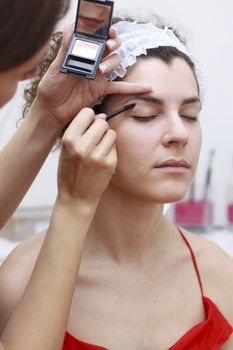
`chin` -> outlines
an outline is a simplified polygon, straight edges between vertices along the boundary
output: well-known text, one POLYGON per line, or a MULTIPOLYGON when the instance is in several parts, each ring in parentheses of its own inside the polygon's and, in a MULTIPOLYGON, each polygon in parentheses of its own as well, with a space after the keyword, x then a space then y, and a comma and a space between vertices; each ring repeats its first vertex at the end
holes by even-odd
POLYGON ((154 192, 154 194, 152 193, 148 194, 148 197, 150 197, 150 200, 159 203, 164 204, 169 203, 173 203, 181 201, 186 195, 187 193, 187 189, 185 188, 186 189, 173 188, 172 190, 168 188, 167 190, 160 190, 159 193, 154 192))
POLYGON ((147 185, 146 181, 141 180, 140 183, 135 181, 128 182, 124 181, 118 182, 120 181, 115 181, 114 182, 115 178, 111 180, 111 186, 115 187, 119 192, 119 190, 127 196, 131 196, 143 201, 153 203, 153 204, 158 203, 163 204, 168 203, 172 203, 177 202, 183 199, 186 195, 189 187, 189 183, 185 182, 185 181, 181 183, 181 181, 177 182, 162 182, 160 181, 157 183, 152 182, 147 185))
POLYGON ((161 194, 161 198, 163 203, 172 203, 180 201, 187 195, 190 185, 189 181, 182 181, 184 182, 179 181, 179 182, 168 183, 164 183, 160 188, 159 194, 161 194))
POLYGON ((181 201, 185 196, 186 195, 186 191, 171 191, 166 193, 166 192, 159 191, 159 193, 150 191, 151 192, 143 192, 140 191, 132 193, 132 196, 138 198, 138 199, 148 203, 155 204, 160 204, 173 203, 181 201))
POLYGON ((180 201, 185 198, 186 193, 178 195, 173 194, 175 195, 170 195, 163 199, 165 200, 163 202, 164 204, 169 203, 175 203, 180 201))

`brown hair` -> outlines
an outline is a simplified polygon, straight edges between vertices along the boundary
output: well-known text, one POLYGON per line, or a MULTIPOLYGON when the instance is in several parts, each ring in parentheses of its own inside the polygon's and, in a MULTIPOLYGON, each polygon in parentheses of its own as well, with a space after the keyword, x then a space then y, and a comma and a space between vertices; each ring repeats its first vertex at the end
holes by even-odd
POLYGON ((70 0, 0 0, 0 21, 1 25, 0 38, 0 71, 5 71, 13 68, 25 62, 33 56, 46 42, 49 38, 58 19, 60 19, 67 11, 70 0))
POLYGON ((26 87, 24 91, 25 104, 23 108, 23 118, 25 117, 29 110, 37 94, 37 89, 39 84, 41 80, 52 63, 56 57, 62 42, 63 34, 59 31, 60 32, 53 33, 50 40, 48 49, 47 54, 43 61, 39 64, 39 74, 32 79, 26 87))

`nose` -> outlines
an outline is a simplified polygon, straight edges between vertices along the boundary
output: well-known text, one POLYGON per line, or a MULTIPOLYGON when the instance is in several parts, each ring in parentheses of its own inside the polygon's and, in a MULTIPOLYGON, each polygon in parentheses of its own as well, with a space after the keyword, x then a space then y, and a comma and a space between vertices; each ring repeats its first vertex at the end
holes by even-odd
POLYGON ((163 142, 165 146, 175 145, 178 146, 183 146, 187 144, 189 137, 189 130, 184 122, 184 121, 177 113, 173 113, 173 114, 167 117, 166 119, 166 123, 165 130, 163 136, 163 142))

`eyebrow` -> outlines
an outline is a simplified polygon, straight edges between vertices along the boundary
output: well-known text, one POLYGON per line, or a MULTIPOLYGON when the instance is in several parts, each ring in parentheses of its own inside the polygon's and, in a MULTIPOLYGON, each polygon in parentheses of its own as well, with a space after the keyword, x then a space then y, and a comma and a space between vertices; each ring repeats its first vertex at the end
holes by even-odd
MULTIPOLYGON (((146 94, 141 94, 143 95, 136 95, 132 97, 128 100, 126 101, 127 103, 133 100, 140 100, 160 105, 164 105, 164 103, 162 99, 154 97, 150 95, 146 94)), ((199 103, 201 106, 201 102, 199 98, 195 96, 196 97, 193 97, 187 98, 183 100, 181 105, 183 106, 184 105, 196 103, 199 103)))
POLYGON ((156 104, 162 105, 164 104, 162 100, 160 99, 147 94, 144 94, 140 95, 136 95, 132 97, 128 100, 126 101, 127 103, 133 100, 140 100, 156 104))
POLYGON ((201 106, 201 102, 199 98, 197 97, 193 97, 185 99, 184 99, 182 103, 182 105, 197 103, 199 103, 201 106))

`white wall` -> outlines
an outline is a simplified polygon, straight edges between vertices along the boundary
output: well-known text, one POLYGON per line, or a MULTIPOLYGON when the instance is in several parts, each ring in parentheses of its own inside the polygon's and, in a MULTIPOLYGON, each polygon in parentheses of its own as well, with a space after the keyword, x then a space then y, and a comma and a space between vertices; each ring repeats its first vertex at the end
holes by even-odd
MULTIPOLYGON (((133 0, 115 0, 116 9, 127 7, 142 11, 142 6, 157 12, 172 23, 182 26, 190 36, 189 46, 200 62, 204 74, 206 89, 205 102, 201 118, 203 128, 204 142, 197 177, 197 182, 202 183, 204 178, 209 149, 215 148, 216 153, 214 165, 212 192, 215 204, 215 224, 225 224, 225 209, 227 193, 227 185, 233 182, 233 115, 231 103, 233 102, 233 67, 233 41, 232 36, 233 8, 232 1, 228 0, 219 1, 215 0, 197 0, 193 1, 181 0, 145 0, 141 2, 133 0)), ((49 205, 53 203, 56 192, 56 177, 57 155, 50 155, 47 161, 21 205, 25 206, 49 205)), ((15 122, 20 116, 20 110, 22 101, 20 97, 23 91, 19 91, 13 101, 0 111, 0 124, 1 132, 0 147, 4 144, 15 129, 15 122)), ((76 1, 73 1, 69 13, 59 26, 62 28, 65 22, 74 22, 75 17, 76 1)))

